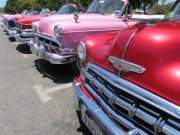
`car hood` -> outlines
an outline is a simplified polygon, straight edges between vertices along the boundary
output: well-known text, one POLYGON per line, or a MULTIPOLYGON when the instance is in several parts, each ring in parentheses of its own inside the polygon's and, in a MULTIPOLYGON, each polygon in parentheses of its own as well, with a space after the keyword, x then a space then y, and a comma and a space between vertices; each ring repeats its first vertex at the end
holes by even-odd
POLYGON ((145 69, 144 73, 128 72, 122 71, 120 77, 121 77, 152 93, 177 105, 180 106, 180 97, 179 99, 180 91, 180 48, 179 42, 180 28, 180 21, 162 22, 157 24, 157 25, 145 27, 137 33, 135 35, 132 39, 129 45, 127 44, 132 34, 137 30, 136 26, 130 27, 124 31, 120 32, 115 41, 111 47, 107 47, 103 46, 99 49, 94 57, 94 63, 112 72, 117 75, 119 70, 115 68, 115 66, 109 60, 109 55, 119 60, 123 60, 140 66, 145 69))
POLYGON ((32 22, 34 22, 38 21, 45 16, 30 16, 32 17, 28 16, 27 17, 23 17, 23 18, 17 20, 18 23, 25 24, 32 24, 32 22))
MULTIPOLYGON (((82 26, 82 25, 86 25, 86 28, 81 29, 84 30, 87 28, 91 27, 91 31, 93 26, 96 27, 97 25, 97 23, 112 22, 117 22, 121 19, 115 17, 107 16, 99 14, 79 14, 79 16, 78 23, 76 23, 74 19, 74 15, 72 14, 68 14, 70 15, 58 15, 46 17, 42 18, 39 23, 39 26, 43 27, 43 34, 51 36, 51 34, 54 29, 55 25, 60 24, 58 25, 62 25, 63 29, 63 32, 67 31, 68 29, 65 30, 64 27, 71 29, 71 31, 75 30, 80 31, 82 26), (87 23, 91 23, 92 25, 91 26, 87 23), (93 22, 95 24, 92 24, 93 22), (49 24, 51 25, 46 25, 49 24), (84 24, 85 23, 87 24, 84 24)), ((111 25, 110 23, 107 25, 111 25)))

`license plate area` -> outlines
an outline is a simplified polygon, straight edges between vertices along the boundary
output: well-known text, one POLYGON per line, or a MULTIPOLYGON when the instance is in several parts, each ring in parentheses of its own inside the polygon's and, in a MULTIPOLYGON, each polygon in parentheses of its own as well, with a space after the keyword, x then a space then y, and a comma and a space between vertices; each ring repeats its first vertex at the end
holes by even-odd
POLYGON ((93 120, 87 115, 86 114, 87 110, 88 112, 86 105, 85 107, 84 103, 82 103, 80 104, 81 110, 81 118, 83 122, 93 135, 103 135, 103 134, 96 125, 93 121, 95 120, 93 120))

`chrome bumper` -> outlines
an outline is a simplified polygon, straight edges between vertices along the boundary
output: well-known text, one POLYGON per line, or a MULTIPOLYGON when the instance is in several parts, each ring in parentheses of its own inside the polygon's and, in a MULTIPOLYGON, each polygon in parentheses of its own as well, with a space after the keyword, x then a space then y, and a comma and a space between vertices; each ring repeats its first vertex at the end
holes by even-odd
POLYGON ((7 28, 1 21, 1 27, 3 27, 6 31, 7 28))
POLYGON ((13 37, 16 33, 17 35, 17 31, 14 29, 6 28, 6 30, 10 37, 11 35, 13 37))
POLYGON ((40 45, 39 48, 36 43, 32 40, 31 39, 28 43, 28 44, 30 47, 31 52, 36 55, 39 56, 40 59, 45 59, 49 61, 51 62, 49 63, 56 64, 62 64, 69 63, 75 60, 76 59, 76 55, 65 55, 61 56, 53 53, 47 52, 46 53, 44 45, 40 45))
POLYGON ((34 34, 30 33, 28 33, 28 34, 24 32, 20 33, 22 34, 15 34, 13 35, 16 40, 16 41, 24 43, 28 43, 29 41, 34 39, 34 36, 32 36, 36 34, 32 33, 34 34))
POLYGON ((94 120, 99 123, 100 126, 101 124, 101 128, 105 130, 105 132, 109 135, 135 135, 133 134, 129 134, 124 131, 121 127, 114 123, 114 121, 110 119, 110 118, 103 110, 98 104, 92 101, 83 93, 81 83, 76 83, 76 80, 74 80, 73 85, 74 91, 75 93, 73 98, 73 102, 75 110, 80 110, 80 103, 83 102, 87 108, 87 110, 93 119, 94 120))

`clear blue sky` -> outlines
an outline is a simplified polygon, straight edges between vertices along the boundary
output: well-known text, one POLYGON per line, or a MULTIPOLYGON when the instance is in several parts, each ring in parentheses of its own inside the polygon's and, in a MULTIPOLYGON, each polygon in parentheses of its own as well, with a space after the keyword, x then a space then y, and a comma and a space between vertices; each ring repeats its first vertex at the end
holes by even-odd
MULTIPOLYGON (((6 5, 4 5, 6 1, 7 0, 0 0, 0 7, 4 7, 6 5)), ((167 2, 176 1, 174 0, 167 0, 167 2)), ((162 1, 160 0, 159 0, 160 2, 162 1)))
POLYGON ((0 7, 4 7, 6 5, 4 5, 6 1, 7 0, 0 0, 0 7))

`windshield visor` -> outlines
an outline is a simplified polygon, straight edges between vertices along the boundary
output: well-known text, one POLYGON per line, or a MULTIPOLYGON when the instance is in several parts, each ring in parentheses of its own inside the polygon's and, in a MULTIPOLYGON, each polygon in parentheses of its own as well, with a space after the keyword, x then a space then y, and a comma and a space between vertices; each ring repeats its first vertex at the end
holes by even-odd
POLYGON ((125 1, 123 0, 97 0, 93 2, 92 3, 89 8, 88 7, 87 13, 101 13, 107 15, 120 15, 124 6, 125 6, 125 1))
POLYGON ((38 14, 40 15, 44 15, 49 13, 48 9, 44 9, 38 14))

